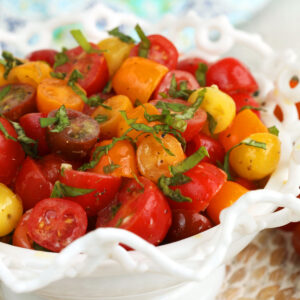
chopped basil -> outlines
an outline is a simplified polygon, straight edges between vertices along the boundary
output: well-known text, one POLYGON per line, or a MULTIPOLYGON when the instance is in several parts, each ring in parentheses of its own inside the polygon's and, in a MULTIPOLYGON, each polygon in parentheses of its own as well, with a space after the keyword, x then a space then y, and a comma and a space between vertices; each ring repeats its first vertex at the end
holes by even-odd
POLYGON ((112 88, 112 82, 110 79, 106 84, 102 92, 105 94, 107 94, 111 92, 112 88))
POLYGON ((141 57, 143 57, 147 58, 148 57, 148 53, 151 45, 150 41, 145 34, 139 24, 138 23, 135 27, 135 31, 136 31, 141 41, 139 45, 138 54, 141 57))
POLYGON ((111 212, 112 218, 115 216, 122 205, 121 203, 118 203, 112 206, 111 207, 111 212))
POLYGON ((3 88, 0 92, 0 101, 2 101, 6 96, 9 92, 11 88, 10 84, 9 86, 8 84, 7 86, 3 88))
POLYGON ((246 105, 242 107, 239 112, 240 112, 246 109, 254 110, 259 111, 266 111, 265 109, 261 107, 257 107, 250 105, 246 105))
POLYGON ((184 111, 187 107, 187 105, 185 104, 173 102, 170 102, 158 101, 156 105, 154 105, 158 108, 167 110, 171 110, 175 112, 180 112, 184 111))
POLYGON ((10 139, 14 141, 17 141, 17 139, 11 136, 7 131, 3 124, 0 122, 0 130, 4 135, 6 139, 10 139))
POLYGON ((96 107, 101 106, 106 109, 108 110, 112 110, 112 107, 104 104, 102 103, 106 100, 100 97, 100 95, 95 95, 88 98, 87 97, 87 102, 85 103, 91 107, 96 107))
POLYGON ((166 93, 162 92, 159 93, 159 94, 163 99, 167 99, 168 97, 168 95, 166 93))
POLYGON ((206 73, 208 69, 207 65, 204 63, 200 63, 199 62, 198 67, 195 73, 195 76, 197 80, 201 87, 204 87, 206 84, 206 73))
POLYGON ((53 66, 53 69, 55 69, 60 66, 63 65, 69 61, 69 59, 66 53, 67 49, 63 47, 62 52, 57 53, 55 56, 55 62, 53 66))
POLYGON ((210 113, 206 112, 207 113, 207 117, 209 130, 211 134, 214 134, 215 129, 217 125, 217 122, 210 113))
POLYGON ((170 85, 168 93, 172 98, 181 98, 185 100, 187 100, 189 97, 194 91, 187 88, 187 82, 181 82, 178 90, 177 80, 176 82, 175 74, 173 74, 170 85))
POLYGON ((56 181, 55 183, 50 197, 53 198, 73 197, 75 197, 85 195, 95 191, 95 189, 86 189, 69 186, 60 182, 61 181, 56 181))
POLYGON ((32 246, 34 250, 47 252, 51 252, 51 251, 41 246, 35 242, 33 242, 32 246))
POLYGON ((61 80, 65 79, 65 78, 67 74, 63 72, 50 72, 51 77, 58 79, 62 79, 61 80))
POLYGON ((128 43, 135 43, 135 40, 131 37, 121 32, 120 33, 119 27, 115 27, 115 28, 109 31, 108 30, 109 35, 114 36, 118 38, 123 42, 128 43))
POLYGON ((48 127, 49 126, 54 125, 54 128, 53 128, 49 131, 58 133, 63 131, 66 127, 70 125, 70 123, 65 106, 63 104, 57 111, 54 117, 41 118, 40 120, 40 124, 42 128, 48 127))
POLYGON ((274 134, 272 135, 278 136, 279 135, 279 131, 277 127, 275 126, 270 127, 268 129, 269 133, 274 134))
POLYGON ((5 71, 3 75, 4 78, 7 79, 9 74, 11 70, 12 69, 16 66, 23 64, 24 63, 20 60, 14 57, 10 52, 6 51, 2 51, 2 56, 4 60, 3 64, 5 68, 5 71))
POLYGON ((112 161, 110 164, 103 167, 103 172, 106 174, 112 173, 114 170, 120 167, 120 165, 116 164, 115 165, 112 161))
POLYGON ((100 53, 104 52, 102 50, 93 48, 91 44, 88 41, 81 31, 82 30, 77 29, 75 30, 71 30, 70 32, 73 37, 86 53, 100 53))
POLYGON ((94 118, 99 124, 107 121, 108 120, 108 116, 107 115, 97 114, 99 115, 95 116, 95 118, 94 118))
POLYGON ((144 190, 144 186, 140 180, 139 180, 138 176, 134 173, 132 173, 133 176, 137 183, 141 186, 142 190, 144 190))

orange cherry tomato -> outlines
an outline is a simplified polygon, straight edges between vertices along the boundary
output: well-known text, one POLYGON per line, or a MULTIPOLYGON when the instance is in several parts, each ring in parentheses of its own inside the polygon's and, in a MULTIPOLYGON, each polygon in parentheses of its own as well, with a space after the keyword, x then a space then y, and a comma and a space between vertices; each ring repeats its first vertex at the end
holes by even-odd
POLYGON ((72 110, 82 111, 84 107, 84 103, 80 96, 75 93, 66 83, 66 81, 53 78, 49 78, 42 81, 39 85, 37 89, 37 106, 39 111, 43 113, 48 113, 54 110, 59 109, 63 104, 68 109, 74 109, 72 110))
POLYGON ((105 139, 109 139, 115 136, 117 136, 118 132, 118 125, 123 119, 122 115, 121 115, 120 111, 125 111, 127 112, 133 109, 133 106, 130 100, 127 96, 119 95, 110 98, 105 101, 104 104, 111 107, 111 110, 100 106, 92 113, 92 117, 95 118, 99 115, 106 116, 107 120, 100 123, 100 138, 105 139))
POLYGON ((138 167, 141 174, 151 180, 155 182, 163 175, 168 177, 172 176, 169 170, 169 166, 175 165, 185 159, 185 155, 180 143, 174 136, 167 134, 163 136, 159 136, 164 146, 172 151, 173 156, 169 154, 165 151, 160 143, 151 135, 147 135, 140 143, 137 149, 137 157, 138 167))
POLYGON ((236 201, 244 194, 249 191, 247 189, 241 185, 235 182, 229 181, 228 181, 224 183, 224 184, 217 194, 212 198, 206 210, 207 214, 210 218, 215 224, 219 224, 220 223, 219 218, 219 216, 222 210, 230 206, 236 201))
POLYGON ((124 61, 124 62, 115 74, 112 81, 112 85, 117 94, 127 95, 134 104, 137 99, 143 103, 146 103, 150 98, 152 94, 164 76, 168 72, 168 68, 160 64, 148 59, 140 57, 130 57, 124 61))
POLYGON ((1 63, 0 65, 0 86, 1 86, 5 85, 9 83, 8 80, 7 80, 4 78, 5 68, 1 63))
MULTIPOLYGON (((118 177, 123 177, 134 178, 134 175, 138 174, 136 159, 135 150, 131 143, 128 141, 124 140, 116 143, 112 149, 108 151, 106 155, 102 156, 98 164, 94 168, 88 171, 100 174, 107 174, 118 177), (120 166, 110 171, 108 166, 113 164, 120 166)), ((95 145, 94 149, 98 146, 102 146, 110 144, 113 140, 105 140, 95 145)))
POLYGON ((219 140, 224 147, 226 151, 227 151, 235 145, 237 144, 254 133, 259 133, 268 132, 267 128, 258 117, 255 113, 248 109, 245 109, 237 114, 230 126, 224 131, 219 134, 219 140))

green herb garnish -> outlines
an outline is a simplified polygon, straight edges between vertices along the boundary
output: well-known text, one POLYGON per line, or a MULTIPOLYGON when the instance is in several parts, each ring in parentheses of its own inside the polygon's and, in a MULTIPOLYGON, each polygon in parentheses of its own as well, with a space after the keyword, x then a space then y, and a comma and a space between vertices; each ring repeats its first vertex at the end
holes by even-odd
POLYGON ((111 92, 112 88, 112 82, 110 79, 106 84, 102 92, 102 93, 107 94, 111 92))
POLYGON ((120 168, 120 165, 116 164, 115 165, 112 161, 111 163, 103 167, 103 172, 106 174, 112 173, 115 169, 120 168))
POLYGON ((99 123, 99 124, 107 121, 108 120, 108 116, 106 115, 99 114, 93 118, 99 123))
POLYGON ((60 66, 63 65, 69 61, 69 59, 66 53, 67 49, 65 48, 63 48, 61 52, 57 53, 55 56, 55 62, 53 66, 53 69, 55 69, 60 66))
POLYGON ((204 87, 206 84, 206 73, 208 69, 207 65, 204 63, 200 63, 199 62, 198 67, 195 73, 195 76, 197 80, 201 87, 204 87))
POLYGON ((269 133, 274 134, 272 135, 278 136, 279 134, 279 130, 275 125, 273 126, 268 128, 269 133))
POLYGON ((88 41, 81 31, 82 30, 76 29, 70 31, 71 34, 76 41, 82 48, 85 52, 90 54, 91 53, 99 53, 99 54, 103 52, 102 50, 93 48, 92 46, 88 41))
POLYGON ((210 113, 206 112, 207 113, 208 127, 211 134, 214 134, 215 129, 217 125, 217 122, 210 113))
POLYGON ((121 32, 120 33, 119 27, 115 27, 115 28, 109 31, 108 30, 109 35, 119 38, 122 42, 129 43, 129 44, 131 43, 135 43, 135 40, 131 37, 130 36, 125 34, 121 32))
POLYGON ((189 97, 194 91, 187 88, 187 82, 185 81, 180 82, 179 86, 179 90, 178 87, 177 82, 175 76, 175 74, 173 74, 170 85, 168 93, 172 98, 181 98, 185 100, 187 100, 189 97))
POLYGON ((85 195, 95 191, 95 189, 86 189, 69 186, 60 182, 61 181, 56 181, 55 183, 50 197, 53 198, 73 197, 75 197, 85 195))
POLYGON ((147 58, 148 57, 148 53, 151 45, 150 41, 145 34, 139 24, 138 23, 135 27, 135 31, 136 31, 141 41, 139 45, 138 54, 141 57, 147 58))
POLYGON ((239 112, 240 112, 246 109, 254 110, 259 111, 266 111, 265 109, 261 107, 257 107, 250 105, 246 105, 242 107, 239 112))
POLYGON ((14 57, 11 52, 6 51, 2 51, 2 56, 4 60, 2 63, 4 65, 5 71, 3 75, 4 78, 7 79, 10 72, 15 66, 22 65, 23 63, 22 61, 17 58, 14 57))
POLYGON ((0 92, 0 101, 2 101, 10 91, 11 87, 12 86, 8 85, 7 86, 3 88, 0 92))
POLYGON ((50 72, 51 77, 58 79, 62 79, 61 80, 65 79, 65 78, 67 74, 63 72, 50 72))

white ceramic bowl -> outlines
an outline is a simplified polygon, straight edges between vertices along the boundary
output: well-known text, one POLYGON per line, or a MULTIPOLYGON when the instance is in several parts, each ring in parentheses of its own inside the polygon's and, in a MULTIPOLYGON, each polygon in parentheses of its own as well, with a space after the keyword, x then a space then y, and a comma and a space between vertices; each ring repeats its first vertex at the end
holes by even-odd
POLYGON ((213 299, 222 283, 225 263, 233 257, 249 243, 257 233, 266 228, 281 226, 291 221, 300 221, 300 208, 296 197, 299 193, 300 179, 300 124, 295 103, 300 101, 300 85, 290 89, 289 82, 292 76, 297 75, 300 79, 300 68, 295 54, 291 51, 276 53, 256 35, 250 34, 234 29, 225 17, 201 21, 193 11, 180 20, 168 15, 158 24, 148 24, 131 16, 113 12, 101 4, 87 13, 47 22, 42 24, 30 23, 14 36, 0 31, 0 36, 2 40, 28 53, 33 47, 28 44, 28 38, 35 34, 40 35, 40 39, 35 48, 51 47, 51 39, 47 34, 61 24, 82 23, 85 31, 90 39, 97 41, 106 36, 106 32, 100 32, 96 24, 99 19, 105 20, 105 28, 110 29, 121 24, 133 27, 138 21, 148 33, 166 32, 176 45, 181 33, 187 27, 193 28, 193 40, 196 46, 187 55, 198 55, 210 61, 216 60, 237 44, 242 43, 256 52, 259 68, 254 73, 260 87, 260 99, 264 104, 266 111, 262 113, 262 117, 267 126, 275 125, 279 128, 282 145, 282 153, 278 167, 271 177, 264 190, 251 191, 243 196, 233 205, 221 213, 221 224, 200 234, 172 244, 154 247, 132 233, 120 229, 110 228, 98 229, 77 240, 58 254, 27 250, 0 243, 0 277, 6 300, 56 300, 135 299, 199 299, 204 300, 213 299), (276 105, 281 106, 284 116, 284 121, 280 123, 272 114, 276 105), (217 29, 220 36, 218 40, 212 41, 209 34, 217 29), (118 245, 122 242, 137 250, 128 252, 118 245), (283 207, 281 211, 274 212, 276 207, 283 207))

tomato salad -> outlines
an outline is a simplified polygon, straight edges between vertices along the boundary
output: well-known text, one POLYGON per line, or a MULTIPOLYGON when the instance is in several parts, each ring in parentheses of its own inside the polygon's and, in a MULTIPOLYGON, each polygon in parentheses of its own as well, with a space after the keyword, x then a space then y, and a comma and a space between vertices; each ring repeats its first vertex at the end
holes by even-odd
POLYGON ((160 35, 147 35, 138 24, 135 29, 140 39, 139 43, 116 28, 108 32, 112 36, 97 43, 89 43, 80 30, 72 30, 71 33, 78 44, 75 48, 58 51, 47 49, 38 50, 21 59, 14 57, 10 52, 3 51, 0 69, 0 195, 1 202, 0 223, 0 235, 2 239, 20 247, 58 252, 85 233, 100 227, 115 227, 129 230, 155 245, 177 241, 206 230, 219 223, 220 212, 249 190, 263 187, 266 180, 276 168, 280 155, 280 143, 276 127, 267 128, 260 119, 261 107, 254 96, 258 89, 258 85, 249 70, 237 59, 227 57, 210 64, 200 57, 180 59, 178 51, 171 41, 160 35))

